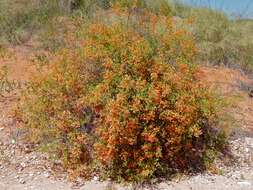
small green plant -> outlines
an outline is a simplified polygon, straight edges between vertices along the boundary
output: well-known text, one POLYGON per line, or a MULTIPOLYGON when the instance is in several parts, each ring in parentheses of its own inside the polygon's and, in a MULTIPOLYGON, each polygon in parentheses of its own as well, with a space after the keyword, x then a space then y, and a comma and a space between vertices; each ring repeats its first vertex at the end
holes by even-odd
POLYGON ((18 82, 14 80, 9 80, 8 77, 8 68, 5 66, 3 66, 0 70, 0 96, 3 97, 8 94, 9 94, 15 90, 19 89, 21 88, 21 84, 18 82))

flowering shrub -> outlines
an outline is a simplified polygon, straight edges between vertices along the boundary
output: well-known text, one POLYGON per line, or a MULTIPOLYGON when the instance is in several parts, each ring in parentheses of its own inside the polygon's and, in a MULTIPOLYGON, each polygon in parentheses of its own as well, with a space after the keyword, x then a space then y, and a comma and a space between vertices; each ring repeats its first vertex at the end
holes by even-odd
POLYGON ((89 177, 92 173, 94 164, 98 164, 100 174, 105 173, 112 178, 130 181, 142 180, 173 170, 203 169, 210 156, 210 152, 215 152, 222 139, 219 132, 213 132, 210 125, 216 122, 216 99, 212 94, 207 86, 199 80, 201 74, 193 63, 196 52, 194 43, 186 31, 174 28, 171 18, 164 18, 166 26, 161 33, 155 18, 151 24, 149 36, 143 35, 130 27, 117 23, 111 25, 97 24, 91 24, 81 47, 76 49, 60 51, 43 76, 37 76, 23 96, 22 111, 21 115, 32 135, 37 142, 51 145, 50 151, 57 154, 62 160, 65 167, 75 175, 89 177))
MULTIPOLYGON (((203 162, 212 140, 208 134, 211 120, 216 116, 215 99, 210 93, 207 86, 201 83, 197 78, 199 71, 190 64, 195 55, 194 44, 189 38, 184 31, 167 31, 163 36, 156 36, 160 43, 155 47, 151 45, 149 41, 132 31, 116 26, 112 28, 97 25, 94 29, 101 28, 96 33, 93 29, 91 35, 92 41, 93 55, 97 52, 103 52, 103 64, 105 68, 101 83, 96 86, 92 93, 92 105, 100 108, 98 111, 100 116, 96 124, 97 128, 98 140, 95 144, 95 153, 100 162, 111 177, 119 176, 127 180, 138 180, 147 178, 165 169, 177 169, 184 170, 193 167, 204 167, 203 162)), ((216 135, 211 138, 215 139, 216 135)))

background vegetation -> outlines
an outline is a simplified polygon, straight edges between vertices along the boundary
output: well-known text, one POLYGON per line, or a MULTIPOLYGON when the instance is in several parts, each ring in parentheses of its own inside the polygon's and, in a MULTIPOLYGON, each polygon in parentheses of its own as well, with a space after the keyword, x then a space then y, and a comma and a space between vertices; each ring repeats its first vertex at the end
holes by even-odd
MULTIPOLYGON (((205 8, 195 8, 183 5, 174 1, 162 0, 153 1, 149 0, 138 0, 136 6, 141 9, 143 8, 156 14, 169 15, 173 16, 177 19, 188 18, 192 23, 191 27, 186 30, 193 32, 200 53, 199 54, 198 63, 204 64, 232 66, 247 72, 252 72, 253 52, 253 38, 251 32, 253 28, 253 22, 250 20, 230 20, 227 16, 220 12, 205 8)), ((94 19, 97 13, 94 11, 99 9, 104 11, 116 4, 127 7, 131 6, 136 1, 120 0, 45 0, 26 0, 14 1, 2 0, 0 3, 0 42, 2 45, 7 43, 18 44, 25 43, 33 38, 38 37, 42 43, 42 47, 50 50, 55 50, 61 46, 66 45, 62 42, 64 37, 64 33, 68 30, 66 23, 63 22, 62 17, 76 19, 94 19)))

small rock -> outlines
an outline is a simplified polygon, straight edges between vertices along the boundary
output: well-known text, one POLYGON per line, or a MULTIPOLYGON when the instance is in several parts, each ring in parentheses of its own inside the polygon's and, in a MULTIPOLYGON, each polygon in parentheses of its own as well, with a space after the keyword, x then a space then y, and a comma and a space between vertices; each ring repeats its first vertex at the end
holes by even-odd
POLYGON ((32 150, 26 147, 24 149, 25 154, 26 152, 27 154, 32 152, 32 150))
POLYGON ((94 181, 98 181, 100 179, 96 176, 94 176, 93 179, 94 181))
POLYGON ((45 171, 44 175, 47 179, 48 178, 50 177, 50 173, 46 172, 45 171))
POLYGON ((26 166, 27 165, 23 162, 19 165, 21 165, 21 167, 25 168, 26 166))
POLYGON ((19 183, 21 184, 25 184, 26 183, 24 179, 20 178, 22 179, 19 179, 19 183))
POLYGON ((236 183, 241 186, 250 186, 251 184, 251 183, 246 181, 243 181, 236 183))
POLYGON ((61 161, 57 160, 55 162, 54 160, 54 165, 61 165, 61 161))
POLYGON ((252 149, 253 147, 253 139, 248 137, 246 137, 245 140, 246 144, 250 146, 252 149))

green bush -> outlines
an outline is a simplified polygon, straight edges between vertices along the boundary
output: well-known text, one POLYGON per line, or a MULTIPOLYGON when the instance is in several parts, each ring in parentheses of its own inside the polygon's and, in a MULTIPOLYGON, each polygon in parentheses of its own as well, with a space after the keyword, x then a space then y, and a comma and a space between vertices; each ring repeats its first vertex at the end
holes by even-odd
POLYGON ((192 32, 197 43, 197 46, 199 50, 198 58, 197 60, 199 64, 222 65, 236 68, 241 69, 246 72, 252 73, 253 59, 252 51, 253 41, 251 32, 250 32, 253 28, 253 20, 233 20, 223 13, 206 8, 196 8, 187 6, 180 4, 175 4, 174 9, 174 15, 178 16, 181 18, 186 18, 191 21, 191 25, 189 26, 186 25, 187 30, 192 32))

